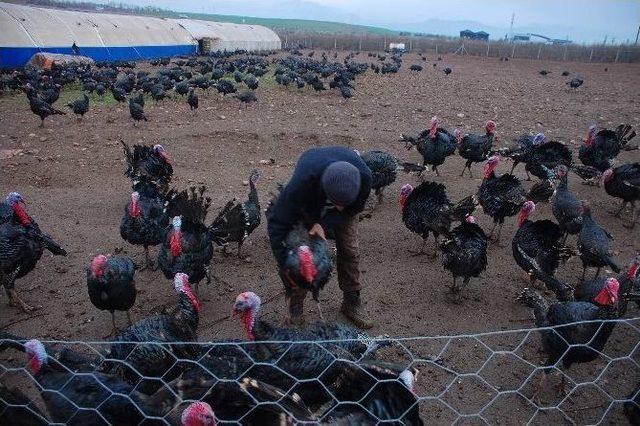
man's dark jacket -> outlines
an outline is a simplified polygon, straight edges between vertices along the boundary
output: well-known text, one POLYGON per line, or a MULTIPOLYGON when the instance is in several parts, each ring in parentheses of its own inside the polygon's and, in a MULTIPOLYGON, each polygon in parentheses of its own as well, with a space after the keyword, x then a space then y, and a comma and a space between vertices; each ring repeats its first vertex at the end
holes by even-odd
POLYGON ((312 148, 301 155, 291 178, 280 194, 276 202, 267 212, 268 232, 273 253, 279 265, 284 264, 286 257, 286 249, 284 243, 287 235, 294 225, 302 221, 307 226, 317 223, 321 224, 325 230, 330 232, 333 226, 337 225, 363 210, 370 193, 372 179, 370 169, 356 152, 348 147, 334 147, 312 148), (322 174, 329 165, 338 161, 347 161, 359 169, 361 177, 361 185, 356 201, 340 212, 332 208, 322 187, 321 180, 322 174))

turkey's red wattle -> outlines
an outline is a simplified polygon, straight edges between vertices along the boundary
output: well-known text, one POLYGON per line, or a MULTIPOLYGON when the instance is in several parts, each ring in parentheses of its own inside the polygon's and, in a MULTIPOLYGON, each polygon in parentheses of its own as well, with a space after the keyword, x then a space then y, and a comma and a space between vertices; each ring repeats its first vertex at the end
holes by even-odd
POLYGON ((484 168, 484 178, 487 179, 491 178, 494 174, 494 172, 495 166, 490 164, 486 164, 484 168))
POLYGON ((248 339, 252 341, 256 339, 253 333, 253 329, 255 321, 255 314, 253 310, 248 310, 243 313, 241 319, 243 323, 246 334, 248 339))
POLYGON ((600 292, 593 300, 600 306, 613 306, 617 303, 618 297, 619 283, 615 280, 610 280, 605 286, 600 292))
POLYGON ((137 201, 132 200, 129 205, 129 215, 134 218, 137 218, 141 216, 141 210, 139 204, 139 202, 137 201))
POLYGON ((588 146, 592 146, 594 142, 593 135, 591 132, 589 132, 586 139, 585 140, 585 144, 588 146))
POLYGON ((522 226, 528 219, 529 213, 525 211, 521 211, 518 218, 518 227, 522 227, 522 226))
POLYGON ((313 261, 313 255, 308 247, 302 246, 298 251, 299 258, 300 262, 300 273, 305 280, 310 284, 314 281, 317 273, 317 268, 313 261))
POLYGON ((92 274, 95 278, 99 278, 103 276, 104 272, 104 269, 98 265, 92 265, 92 274))
POLYGON ((24 209, 22 205, 21 204, 17 202, 13 204, 13 210, 22 225, 25 226, 31 224, 31 219, 24 209))
POLYGON ((630 268, 627 274, 627 278, 632 280, 633 279, 636 277, 638 270, 640 267, 640 263, 634 263, 630 268))
POLYGON ((42 366, 42 364, 38 357, 34 355, 28 361, 28 367, 32 374, 38 374, 42 366))
POLYGON ((188 297, 194 308, 196 312, 200 312, 200 305, 199 301, 195 295, 193 293, 190 287, 185 287, 184 292, 184 294, 188 297))
POLYGON ((434 138, 436 137, 437 133, 437 122, 436 122, 432 124, 429 133, 429 137, 433 139, 434 138))
POLYGON ((400 198, 400 202, 402 213, 405 210, 408 197, 408 194, 407 196, 403 195, 402 194, 400 198))
POLYGON ((170 250, 173 257, 178 257, 180 256, 182 252, 181 237, 181 232, 174 229, 171 233, 169 245, 170 245, 170 250))

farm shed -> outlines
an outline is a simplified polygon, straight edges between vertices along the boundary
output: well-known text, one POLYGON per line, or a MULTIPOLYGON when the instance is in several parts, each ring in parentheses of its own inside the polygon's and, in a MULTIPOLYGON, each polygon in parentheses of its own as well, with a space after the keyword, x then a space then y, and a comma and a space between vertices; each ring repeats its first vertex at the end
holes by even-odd
POLYGON ((476 40, 483 40, 487 41, 489 37, 489 34, 483 31, 480 31, 476 32, 469 30, 462 30, 464 31, 460 31, 460 37, 462 38, 466 38, 476 40))
POLYGON ((131 60, 193 54, 198 53, 199 41, 205 38, 212 39, 211 51, 243 49, 249 50, 280 49, 280 40, 276 34, 264 27, 211 22, 124 15, 68 11, 0 3, 0 67, 8 68, 24 66, 35 53, 44 52, 71 54, 74 41, 80 50, 80 54, 98 61, 107 60, 131 60))

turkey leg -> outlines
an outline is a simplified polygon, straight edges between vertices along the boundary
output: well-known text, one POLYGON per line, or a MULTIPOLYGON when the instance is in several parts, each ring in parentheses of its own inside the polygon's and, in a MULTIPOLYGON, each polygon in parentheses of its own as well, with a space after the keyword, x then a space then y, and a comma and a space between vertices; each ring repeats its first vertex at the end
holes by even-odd
POLYGON ((623 200, 618 210, 614 212, 612 212, 610 213, 614 215, 612 216, 619 218, 621 215, 623 211, 626 206, 627 202, 623 200))
POLYGON ((34 307, 27 304, 20 298, 14 288, 15 278, 20 270, 18 269, 13 272, 9 274, 0 273, 0 286, 4 286, 7 295, 9 299, 9 305, 11 306, 20 307, 25 313, 29 313, 35 309, 34 307))
POLYGON ((145 266, 139 270, 142 271, 148 269, 152 270, 153 271, 157 270, 157 268, 150 256, 149 250, 148 246, 144 245, 145 261, 145 266))
POLYGON ((637 220, 639 207, 636 204, 634 200, 632 203, 632 217, 631 222, 627 224, 622 225, 630 229, 634 228, 637 220))
POLYGON ((116 326, 115 319, 115 315, 114 311, 111 311, 112 327, 112 329, 111 332, 107 335, 103 337, 106 338, 113 336, 116 336, 118 332, 118 328, 116 326))

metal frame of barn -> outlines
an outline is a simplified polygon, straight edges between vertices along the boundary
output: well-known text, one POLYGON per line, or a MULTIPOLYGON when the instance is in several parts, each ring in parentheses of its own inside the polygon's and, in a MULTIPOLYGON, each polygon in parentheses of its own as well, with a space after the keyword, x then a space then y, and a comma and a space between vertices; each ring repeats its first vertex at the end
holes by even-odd
POLYGON ((24 66, 35 53, 46 52, 72 54, 72 44, 76 43, 82 55, 100 61, 149 59, 163 57, 195 54, 205 48, 204 54, 209 51, 242 49, 250 51, 281 49, 281 41, 277 34, 266 27, 186 19, 173 19, 139 16, 69 11, 0 3, 0 68, 12 68, 24 66))

